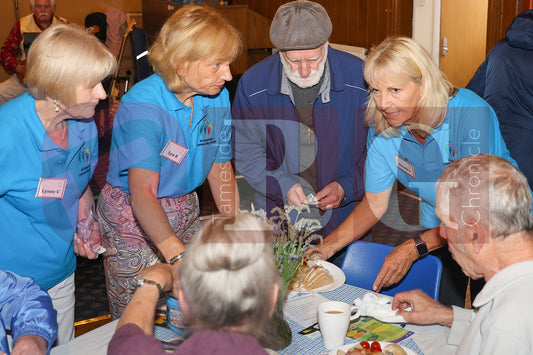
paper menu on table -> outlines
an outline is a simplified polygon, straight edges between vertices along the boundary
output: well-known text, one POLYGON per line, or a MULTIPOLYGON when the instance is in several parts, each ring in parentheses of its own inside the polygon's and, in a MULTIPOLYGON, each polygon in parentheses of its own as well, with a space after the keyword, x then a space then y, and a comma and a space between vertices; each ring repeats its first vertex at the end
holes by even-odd
POLYGON ((397 343, 409 337, 415 333, 400 326, 382 322, 371 317, 362 316, 354 322, 351 322, 348 331, 347 336, 360 341, 384 341, 397 343))
POLYGON ((286 302, 284 308, 284 315, 289 318, 298 323, 304 327, 308 327, 317 322, 317 308, 320 303, 330 301, 325 297, 316 293, 312 293, 290 298, 286 302))

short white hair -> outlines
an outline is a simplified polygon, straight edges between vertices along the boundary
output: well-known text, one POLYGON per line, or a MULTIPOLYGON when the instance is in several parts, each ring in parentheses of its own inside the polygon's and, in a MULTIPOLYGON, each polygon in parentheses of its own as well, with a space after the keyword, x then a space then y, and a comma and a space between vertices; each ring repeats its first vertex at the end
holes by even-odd
POLYGON ((440 215, 457 223, 458 230, 473 223, 479 223, 489 231, 491 237, 504 237, 508 235, 524 231, 529 232, 533 231, 532 197, 530 188, 524 175, 506 159, 497 156, 486 154, 477 154, 462 158, 450 164, 442 173, 437 183, 438 190, 437 197, 437 209, 440 215))
POLYGON ((189 309, 188 320, 193 328, 223 329, 227 327, 240 327, 242 331, 257 337, 261 331, 262 326, 269 317, 272 304, 272 291, 274 284, 279 282, 279 276, 275 266, 271 241, 273 231, 255 217, 248 214, 242 214, 232 219, 216 219, 204 227, 188 246, 183 260, 178 269, 179 278, 175 286, 181 286, 189 309))
MULTIPOLYGON (((50 3, 53 10, 55 10, 55 8, 56 0, 49 0, 50 3)), ((36 0, 30 0, 30 5, 33 11, 34 8, 35 2, 35 1, 36 0)))

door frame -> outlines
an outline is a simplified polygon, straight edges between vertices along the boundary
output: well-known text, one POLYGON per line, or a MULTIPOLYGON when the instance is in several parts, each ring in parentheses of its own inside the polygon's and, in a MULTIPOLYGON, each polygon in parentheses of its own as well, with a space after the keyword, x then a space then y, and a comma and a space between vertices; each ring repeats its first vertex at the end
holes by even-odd
POLYGON ((441 5, 441 0, 413 0, 413 38, 428 51, 432 59, 437 66, 439 65, 440 51, 440 27, 441 5))

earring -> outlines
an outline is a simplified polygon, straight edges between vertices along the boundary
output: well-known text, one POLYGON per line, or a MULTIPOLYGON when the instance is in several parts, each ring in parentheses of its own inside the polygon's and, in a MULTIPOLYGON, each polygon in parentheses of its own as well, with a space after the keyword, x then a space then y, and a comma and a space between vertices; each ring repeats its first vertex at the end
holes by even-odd
POLYGON ((53 100, 54 111, 57 113, 61 110, 60 109, 59 107, 56 99, 53 100))

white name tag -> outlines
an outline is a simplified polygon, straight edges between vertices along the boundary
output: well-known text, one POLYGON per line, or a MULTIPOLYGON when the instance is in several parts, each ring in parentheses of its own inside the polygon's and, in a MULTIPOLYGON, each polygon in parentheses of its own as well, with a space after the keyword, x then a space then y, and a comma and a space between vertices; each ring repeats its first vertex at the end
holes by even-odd
POLYGON ((189 149, 184 147, 177 143, 170 140, 169 141, 163 149, 160 155, 165 158, 170 160, 178 164, 180 164, 186 155, 189 150, 189 149))
POLYGON ((395 164, 398 168, 412 177, 415 178, 415 171, 413 165, 409 163, 405 160, 395 155, 395 164))
POLYGON ((66 188, 67 183, 67 179, 53 178, 40 178, 36 194, 35 195, 36 198, 45 198, 62 199, 66 188))

